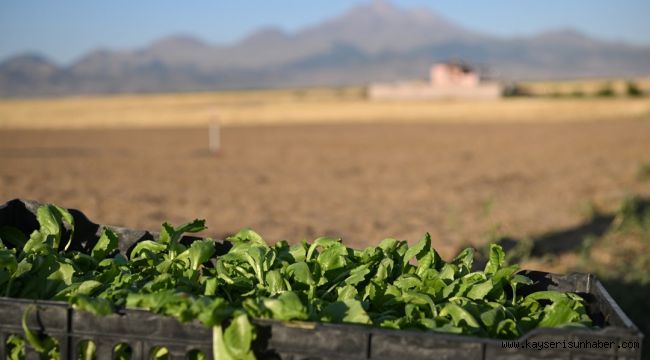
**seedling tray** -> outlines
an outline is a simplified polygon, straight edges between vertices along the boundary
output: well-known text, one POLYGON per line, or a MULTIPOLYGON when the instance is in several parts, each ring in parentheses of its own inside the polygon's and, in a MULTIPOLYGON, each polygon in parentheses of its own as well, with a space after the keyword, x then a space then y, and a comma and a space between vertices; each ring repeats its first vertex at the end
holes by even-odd
MULTIPOLYGON (((600 281, 590 274, 574 274, 560 275, 534 271, 522 272, 536 282, 529 291, 552 290, 575 292, 585 298, 590 317, 600 328, 596 330, 538 328, 515 340, 509 341, 422 331, 392 330, 356 325, 254 320, 258 335, 253 345, 258 358, 305 359, 407 359, 411 360, 430 359, 640 359, 643 335, 610 296, 600 281), (579 343, 583 344, 580 349, 568 347, 579 343)), ((97 359, 110 359, 115 345, 122 343, 130 345, 133 359, 149 359, 152 349, 163 345, 169 352, 169 359, 185 359, 192 350, 202 351, 208 359, 212 359, 212 331, 197 322, 181 323, 175 319, 140 310, 126 310, 104 317, 97 317, 89 313, 73 309, 64 302, 42 301, 8 298, 0 298, 0 359, 6 359, 6 338, 12 334, 23 335, 21 317, 29 306, 36 305, 36 310, 30 312, 26 323, 31 329, 55 338, 59 342, 61 359, 77 359, 81 342, 90 340, 95 344, 97 359)), ((32 201, 14 200, 0 206, 0 226, 9 225, 31 234, 38 226, 34 213, 40 204, 32 201)), ((90 221, 80 211, 70 210, 75 219, 75 236, 72 247, 78 250, 89 250, 98 239, 100 226, 90 221)), ((112 227, 121 236, 120 251, 127 254, 138 241, 155 238, 156 233, 112 227)), ((28 345, 26 351, 26 359, 39 359, 37 352, 28 345)), ((225 254, 231 246, 225 241, 218 244, 218 253, 225 254)), ((185 237, 182 242, 190 242, 197 238, 185 237)))

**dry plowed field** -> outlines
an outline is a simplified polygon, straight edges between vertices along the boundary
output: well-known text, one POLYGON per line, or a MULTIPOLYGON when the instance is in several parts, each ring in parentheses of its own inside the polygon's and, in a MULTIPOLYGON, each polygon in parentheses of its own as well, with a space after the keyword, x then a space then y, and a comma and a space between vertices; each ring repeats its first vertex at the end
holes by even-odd
POLYGON ((352 124, 226 127, 222 131, 223 152, 217 157, 208 153, 206 129, 74 130, 0 130, 0 203, 19 196, 81 209, 95 221, 136 228, 157 229, 163 221, 178 223, 198 217, 208 219, 208 234, 220 237, 244 227, 253 227, 271 241, 286 239, 293 241, 323 235, 336 235, 357 248, 389 236, 415 241, 428 231, 433 235, 435 247, 448 257, 463 243, 481 244, 497 233, 523 236, 560 230, 580 224, 595 206, 610 212, 627 193, 650 195, 650 183, 637 177, 641 164, 650 162, 650 120, 548 123, 434 124, 352 124))

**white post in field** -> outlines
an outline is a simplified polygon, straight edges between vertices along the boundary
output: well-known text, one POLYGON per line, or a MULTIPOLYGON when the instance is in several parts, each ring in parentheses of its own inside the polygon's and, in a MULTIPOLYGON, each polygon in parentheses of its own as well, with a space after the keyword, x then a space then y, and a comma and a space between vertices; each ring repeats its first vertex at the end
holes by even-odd
POLYGON ((221 134, 220 123, 217 116, 215 115, 210 122, 208 131, 209 133, 209 151, 214 154, 218 154, 221 149, 221 134))

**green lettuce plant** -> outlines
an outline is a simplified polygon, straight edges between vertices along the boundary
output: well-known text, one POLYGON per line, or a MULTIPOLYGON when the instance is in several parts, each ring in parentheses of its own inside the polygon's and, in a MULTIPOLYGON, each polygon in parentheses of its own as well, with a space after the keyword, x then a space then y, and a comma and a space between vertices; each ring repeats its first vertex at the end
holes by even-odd
MULTIPOLYGON (((250 318, 359 324, 394 329, 407 329, 505 339, 516 338, 537 327, 588 327, 592 325, 582 298, 576 294, 553 291, 526 293, 525 288, 533 283, 530 279, 518 273, 518 265, 507 265, 502 247, 491 244, 485 269, 477 271, 473 268, 474 252, 469 247, 450 261, 444 261, 433 248, 429 234, 410 247, 406 241, 389 238, 364 249, 350 249, 340 239, 321 237, 310 243, 304 241, 291 245, 284 240, 269 246, 257 232, 246 229, 228 238, 233 247, 224 255, 216 256, 215 241, 208 238, 195 241, 188 246, 179 242, 184 234, 205 230, 205 221, 197 220, 178 227, 165 223, 157 239, 141 241, 127 255, 118 251, 119 236, 108 227, 102 229, 100 238, 88 253, 69 250, 74 234, 74 219, 64 208, 45 204, 36 211, 40 228, 29 235, 11 228, 0 228, 0 293, 6 297, 68 301, 73 307, 101 316, 112 314, 119 308, 136 308, 174 317, 184 322, 196 320, 213 329, 214 359, 254 359, 252 348, 256 334, 250 318)), ((58 345, 32 331, 25 325, 25 339, 46 358, 57 358, 58 345)), ((10 359, 22 359, 21 337, 10 338, 10 359)), ((92 350, 86 349, 87 358, 92 358, 92 350)))

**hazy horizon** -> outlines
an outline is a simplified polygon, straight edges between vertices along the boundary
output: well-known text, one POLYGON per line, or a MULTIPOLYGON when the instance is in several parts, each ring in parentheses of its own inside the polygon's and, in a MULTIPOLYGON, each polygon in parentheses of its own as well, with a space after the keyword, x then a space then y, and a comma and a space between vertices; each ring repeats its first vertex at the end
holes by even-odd
MULTIPOLYGON (((369 1, 296 2, 287 0, 271 3, 251 0, 237 3, 218 4, 202 1, 194 2, 192 6, 178 7, 178 3, 145 1, 133 3, 124 0, 108 3, 86 3, 79 0, 64 0, 55 4, 38 1, 24 2, 10 0, 0 3, 0 50, 0 61, 22 53, 34 53, 42 55, 59 64, 70 64, 88 52, 99 49, 130 50, 143 47, 158 39, 179 34, 191 36, 214 45, 225 45, 236 42, 262 28, 273 27, 292 33, 328 20, 369 1)), ((587 5, 583 3, 568 3, 556 0, 539 3, 522 3, 515 0, 505 0, 486 3, 473 3, 469 0, 450 2, 434 2, 415 0, 392 0, 392 5, 407 9, 425 8, 468 29, 503 37, 529 36, 548 31, 571 28, 596 38, 646 46, 650 45, 650 24, 644 18, 650 11, 650 3, 642 0, 629 0, 624 2, 596 1, 587 5), (534 19, 522 15, 536 13, 534 19)))

